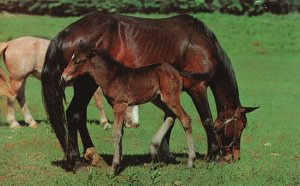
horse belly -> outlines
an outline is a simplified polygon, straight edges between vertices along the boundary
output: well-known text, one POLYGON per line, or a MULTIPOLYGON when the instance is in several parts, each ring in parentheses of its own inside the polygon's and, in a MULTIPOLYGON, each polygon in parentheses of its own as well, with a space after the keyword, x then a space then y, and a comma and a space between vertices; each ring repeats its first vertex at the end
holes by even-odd
POLYGON ((129 94, 129 98, 132 105, 141 104, 152 101, 153 99, 157 97, 159 90, 159 84, 157 79, 156 81, 156 78, 147 77, 147 74, 145 74, 144 77, 138 77, 133 81, 132 82, 129 78, 128 84, 129 94))

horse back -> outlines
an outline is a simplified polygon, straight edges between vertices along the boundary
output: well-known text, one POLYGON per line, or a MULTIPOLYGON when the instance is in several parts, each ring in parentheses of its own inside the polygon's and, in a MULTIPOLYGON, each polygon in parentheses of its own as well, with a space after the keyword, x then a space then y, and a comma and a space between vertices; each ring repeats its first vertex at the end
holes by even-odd
POLYGON ((215 49, 214 45, 207 36, 206 32, 206 28, 203 23, 188 15, 182 15, 161 19, 155 19, 139 18, 127 16, 101 13, 96 12, 90 14, 75 22, 65 29, 60 35, 63 35, 63 45, 62 47, 66 62, 69 62, 72 55, 78 47, 80 40, 86 41, 88 43, 95 44, 97 48, 108 56, 110 60, 131 68, 138 68, 157 63, 168 63, 178 68, 188 72, 201 73, 211 73, 216 63, 215 49))

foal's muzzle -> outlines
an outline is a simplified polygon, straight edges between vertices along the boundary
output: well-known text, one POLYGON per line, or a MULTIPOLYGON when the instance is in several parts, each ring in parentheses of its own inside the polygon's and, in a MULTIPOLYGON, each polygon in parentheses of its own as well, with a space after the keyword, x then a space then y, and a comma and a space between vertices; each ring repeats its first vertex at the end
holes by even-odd
POLYGON ((72 76, 68 75, 63 73, 60 79, 59 84, 61 86, 67 86, 70 82, 72 78, 72 76))

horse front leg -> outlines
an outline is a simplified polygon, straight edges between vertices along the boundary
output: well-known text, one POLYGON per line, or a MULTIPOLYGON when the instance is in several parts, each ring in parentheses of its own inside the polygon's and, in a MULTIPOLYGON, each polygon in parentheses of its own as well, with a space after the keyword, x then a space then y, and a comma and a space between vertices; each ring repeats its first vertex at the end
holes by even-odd
POLYGON ((74 95, 66 113, 67 117, 68 136, 69 140, 68 147, 67 157, 69 164, 73 165, 73 170, 76 171, 80 169, 84 165, 80 161, 80 156, 78 146, 78 140, 77 131, 79 130, 84 149, 85 155, 84 154, 85 159, 92 164, 96 164, 94 160, 100 160, 99 156, 96 152, 88 131, 86 126, 87 110, 87 106, 97 87, 97 86, 92 80, 89 76, 84 76, 77 79, 74 83, 74 95))
POLYGON ((112 164, 112 170, 114 174, 115 174, 119 173, 120 169, 120 164, 122 157, 122 144, 123 128, 123 124, 125 116, 126 108, 127 110, 127 105, 123 104, 115 104, 113 105, 114 119, 114 123, 113 127, 112 136, 114 147, 114 154, 112 164))
POLYGON ((219 155, 220 151, 214 132, 213 127, 214 125, 211 112, 210 109, 207 94, 207 87, 200 83, 198 85, 194 85, 192 88, 187 90, 187 92, 191 97, 197 110, 202 122, 202 124, 206 132, 208 148, 206 158, 209 160, 214 160, 218 158, 220 154, 219 155))

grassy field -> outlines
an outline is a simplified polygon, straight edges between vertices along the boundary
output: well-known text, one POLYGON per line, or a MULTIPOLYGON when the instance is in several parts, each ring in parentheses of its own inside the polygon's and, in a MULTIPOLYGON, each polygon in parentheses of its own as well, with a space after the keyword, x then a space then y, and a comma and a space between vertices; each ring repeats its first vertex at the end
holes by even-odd
MULTIPOLYGON (((136 129, 126 129, 123 142, 126 166, 124 171, 118 176, 112 179, 108 176, 106 167, 90 167, 85 171, 75 174, 66 172, 54 163, 63 158, 63 154, 54 135, 51 131, 50 125, 46 124, 46 117, 42 103, 40 82, 32 78, 28 80, 26 93, 29 106, 35 119, 40 121, 40 128, 34 129, 25 126, 20 129, 14 130, 10 129, 6 123, 6 102, 5 98, 0 98, 0 185, 118 185, 266 185, 300 185, 300 179, 300 110, 299 106, 300 84, 300 14, 291 14, 287 16, 264 15, 257 17, 241 17, 219 14, 196 14, 195 16, 204 21, 216 34, 220 42, 231 58, 236 74, 239 86, 241 102, 245 106, 260 106, 260 109, 248 115, 248 125, 243 134, 242 139, 241 160, 235 163, 222 165, 203 161, 201 157, 206 153, 206 143, 205 134, 196 111, 189 97, 184 92, 182 98, 183 106, 192 118, 193 124, 193 133, 196 151, 199 155, 194 168, 189 170, 186 166, 185 143, 184 134, 178 122, 174 128, 171 138, 171 151, 177 156, 178 164, 164 164, 151 163, 147 155, 150 140, 162 121, 163 113, 150 104, 142 105, 140 109, 140 127, 136 129)), ((52 38, 63 28, 78 18, 56 18, 45 16, 12 15, 2 14, 0 18, 0 41, 7 40, 21 36, 31 35, 52 38)), ((95 103, 91 100, 88 113, 89 122, 88 127, 97 150, 107 161, 111 159, 113 153, 111 135, 111 131, 105 131, 93 122, 98 119, 95 103)), ((210 93, 211 108, 215 117, 215 107, 214 102, 210 93)), ((113 121, 111 109, 106 103, 106 112, 113 121)), ((70 101, 73 89, 68 89, 68 101, 70 101)), ((19 120, 24 120, 18 111, 17 116, 19 120)), ((161 15, 147 15, 153 17, 164 17, 161 15)), ((16 110, 21 111, 17 105, 16 110)))

